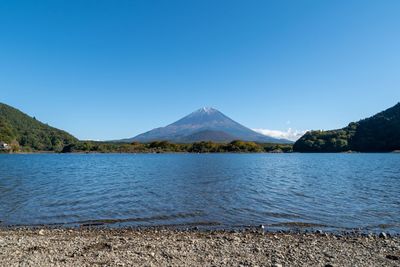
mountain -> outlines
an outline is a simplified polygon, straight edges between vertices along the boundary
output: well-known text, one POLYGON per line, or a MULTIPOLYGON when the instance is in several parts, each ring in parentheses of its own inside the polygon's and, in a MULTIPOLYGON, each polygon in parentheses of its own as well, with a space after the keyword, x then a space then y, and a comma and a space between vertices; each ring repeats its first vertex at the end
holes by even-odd
POLYGON ((65 145, 73 143, 78 141, 75 137, 66 132, 47 125, 8 105, 0 103, 0 141, 11 144, 14 149, 18 149, 19 146, 24 150, 49 151, 61 151, 65 145))
POLYGON ((225 142, 229 142, 237 138, 227 133, 222 131, 205 130, 203 131, 196 132, 194 133, 189 135, 182 138, 181 141, 186 143, 189 142, 199 142, 207 140, 208 141, 213 140, 211 141, 217 142, 221 142, 221 143, 225 142))
POLYGON ((301 152, 339 152, 348 151, 371 152, 384 152, 400 150, 400 102, 394 106, 369 118, 350 123, 348 126, 338 130, 322 131, 312 131, 307 133, 296 142, 293 147, 294 151, 301 152))
POLYGON ((164 140, 177 143, 187 143, 203 141, 228 142, 235 140, 252 141, 266 143, 291 143, 291 141, 284 139, 278 139, 266 136, 258 133, 234 121, 219 111, 213 108, 202 108, 165 127, 157 128, 139 135, 135 137, 126 139, 119 141, 126 142, 133 142, 133 141, 146 143, 148 142, 164 140))

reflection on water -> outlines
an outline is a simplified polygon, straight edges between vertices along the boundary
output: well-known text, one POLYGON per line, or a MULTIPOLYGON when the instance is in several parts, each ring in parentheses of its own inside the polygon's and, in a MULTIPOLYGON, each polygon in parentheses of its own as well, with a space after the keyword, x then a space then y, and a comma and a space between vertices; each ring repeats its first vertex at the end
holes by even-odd
POLYGON ((385 228, 400 233, 400 154, 137 154, 91 154, 87 155, 69 154, 43 155, 0 155, 0 220, 2 225, 68 224, 73 225, 95 225, 104 224, 112 226, 193 225, 228 228, 264 224, 274 229, 311 228, 324 228, 333 230, 353 228, 376 231, 385 228))

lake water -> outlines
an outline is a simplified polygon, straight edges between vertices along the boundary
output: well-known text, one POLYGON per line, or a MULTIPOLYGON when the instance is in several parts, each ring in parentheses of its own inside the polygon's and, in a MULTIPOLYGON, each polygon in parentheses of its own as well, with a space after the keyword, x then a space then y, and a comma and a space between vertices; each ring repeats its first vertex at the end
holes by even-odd
POLYGON ((104 224, 111 227, 132 226, 153 226, 168 225, 213 228, 232 228, 263 224, 268 229, 317 229, 337 231, 359 228, 365 231, 386 231, 400 233, 400 154, 295 154, 60 154, 0 155, 0 226, 46 224, 72 226, 104 224))

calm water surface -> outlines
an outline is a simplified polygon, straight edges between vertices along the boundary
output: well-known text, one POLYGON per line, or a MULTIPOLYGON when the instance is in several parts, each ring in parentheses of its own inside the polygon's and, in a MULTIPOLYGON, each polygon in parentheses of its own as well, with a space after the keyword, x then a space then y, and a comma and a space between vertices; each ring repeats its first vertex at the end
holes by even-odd
POLYGON ((400 154, 137 154, 54 154, 36 155, 0 155, 0 226, 48 224, 77 225, 104 224, 114 227, 129 226, 176 225, 228 228, 263 224, 272 229, 316 228, 335 231, 359 228, 368 231, 384 230, 400 233, 400 154))

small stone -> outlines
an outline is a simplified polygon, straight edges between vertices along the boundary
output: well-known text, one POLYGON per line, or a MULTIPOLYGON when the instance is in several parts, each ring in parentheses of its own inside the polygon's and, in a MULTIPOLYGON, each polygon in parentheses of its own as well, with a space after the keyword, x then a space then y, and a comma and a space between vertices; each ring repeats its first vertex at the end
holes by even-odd
POLYGON ((273 267, 282 267, 282 264, 281 264, 276 263, 271 266, 273 267))
POLYGON ((37 233, 42 236, 45 235, 45 231, 42 229, 37 233))
POLYGON ((333 267, 333 265, 328 263, 327 265, 326 263, 324 267, 333 267))
POLYGON ((386 239, 387 238, 387 234, 385 232, 381 232, 379 235, 379 239, 380 238, 386 239))
POLYGON ((334 258, 334 256, 327 252, 324 252, 325 257, 332 258, 334 258))
POLYGON ((317 230, 316 233, 319 234, 323 234, 322 230, 317 230))

